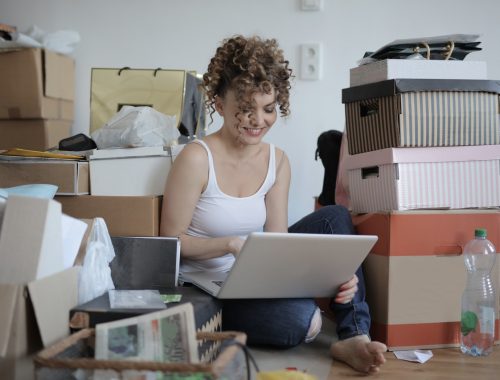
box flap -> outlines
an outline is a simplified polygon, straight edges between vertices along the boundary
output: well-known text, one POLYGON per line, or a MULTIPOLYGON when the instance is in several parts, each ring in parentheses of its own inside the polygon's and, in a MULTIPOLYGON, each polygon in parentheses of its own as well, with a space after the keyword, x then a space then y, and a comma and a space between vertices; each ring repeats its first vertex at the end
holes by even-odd
POLYGON ((411 163, 438 162, 477 161, 497 160, 500 159, 500 145, 482 145, 478 146, 437 147, 388 148, 348 156, 345 160, 345 166, 346 170, 368 167, 393 163, 411 163))
POLYGON ((90 161, 94 160, 105 159, 130 158, 141 158, 151 156, 169 156, 168 148, 161 146, 154 146, 150 147, 125 148, 103 149, 95 149, 89 157, 90 161))
POLYGON ((74 83, 74 60, 68 56, 45 50, 44 53, 44 64, 45 74, 44 79, 45 83, 44 92, 45 96, 59 99, 72 100, 74 99, 74 94, 75 90, 74 83))
POLYGON ((5 283, 22 284, 57 272, 63 268, 62 242, 61 231, 61 204, 51 199, 37 198, 18 195, 10 195, 7 201, 5 213, 0 234, 0 277, 5 283))
POLYGON ((398 93, 424 91, 468 91, 481 92, 500 93, 500 81, 496 80, 479 80, 433 79, 394 79, 342 89, 342 103, 349 103, 361 100, 386 96, 391 96, 398 93))
POLYGON ((78 302, 78 279, 79 267, 73 267, 40 280, 34 281, 28 284, 29 293, 34 310, 42 341, 44 346, 50 345, 63 338, 69 335, 69 310, 76 306, 78 302))
POLYGON ((0 302, 1 306, 0 311, 0 357, 4 357, 6 355, 10 338, 13 331, 13 322, 16 309, 16 305, 19 293, 23 291, 24 285, 0 284, 0 302))

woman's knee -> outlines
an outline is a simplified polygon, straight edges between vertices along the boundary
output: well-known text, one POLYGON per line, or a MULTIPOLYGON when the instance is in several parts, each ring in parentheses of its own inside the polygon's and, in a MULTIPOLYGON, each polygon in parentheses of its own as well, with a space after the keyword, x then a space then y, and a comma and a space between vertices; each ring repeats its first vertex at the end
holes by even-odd
POLYGON ((336 234, 352 234, 355 232, 352 224, 352 220, 351 215, 348 209, 341 205, 328 205, 318 210, 319 213, 321 213, 321 217, 328 221, 331 229, 331 233, 336 234))

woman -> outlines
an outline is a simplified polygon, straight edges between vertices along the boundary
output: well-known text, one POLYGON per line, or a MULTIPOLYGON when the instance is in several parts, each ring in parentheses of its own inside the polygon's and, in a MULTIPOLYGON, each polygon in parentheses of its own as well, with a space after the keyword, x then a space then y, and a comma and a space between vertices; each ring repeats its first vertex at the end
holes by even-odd
MULTIPOLYGON (((206 102, 211 118, 216 111, 223 118, 223 125, 218 131, 186 146, 176 159, 168 177, 163 202, 161 234, 165 236, 179 236, 181 241, 181 274, 190 271, 224 271, 230 268, 239 252, 246 236, 252 231, 354 234, 349 214, 345 208, 338 206, 328 206, 304 218, 287 229, 288 194, 290 182, 290 165, 286 154, 274 145, 263 142, 263 138, 278 118, 278 109, 282 117, 289 114, 289 95, 291 71, 276 41, 236 36, 223 41, 210 62, 202 84, 206 93, 206 102)), ((245 331, 248 336, 248 343, 288 347, 313 340, 321 329, 321 315, 313 299, 267 299, 263 300, 228 300, 223 303, 223 329, 245 331)), ((384 361, 385 344, 370 341, 368 334, 370 319, 365 299, 362 273, 359 269, 357 274, 340 288, 332 303, 336 318, 340 340, 332 345, 330 354, 362 372, 376 372, 384 361)))

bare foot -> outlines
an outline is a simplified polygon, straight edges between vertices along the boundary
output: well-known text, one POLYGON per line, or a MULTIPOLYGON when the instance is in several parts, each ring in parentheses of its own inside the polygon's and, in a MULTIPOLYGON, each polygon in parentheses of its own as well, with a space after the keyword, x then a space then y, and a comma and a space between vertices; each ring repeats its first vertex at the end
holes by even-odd
POLYGON ((360 335, 333 343, 330 348, 330 352, 333 358, 343 362, 360 372, 369 373, 374 373, 380 371, 380 366, 386 362, 383 353, 387 351, 387 348, 385 344, 378 342, 371 342, 367 335, 360 335))

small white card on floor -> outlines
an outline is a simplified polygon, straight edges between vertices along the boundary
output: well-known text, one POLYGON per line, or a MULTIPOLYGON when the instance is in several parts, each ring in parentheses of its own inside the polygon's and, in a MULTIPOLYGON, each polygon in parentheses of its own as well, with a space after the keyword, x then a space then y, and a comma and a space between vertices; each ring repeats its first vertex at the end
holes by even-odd
POLYGON ((413 362, 424 363, 430 359, 433 356, 432 351, 428 350, 406 350, 402 351, 394 351, 394 355, 399 359, 413 362))

